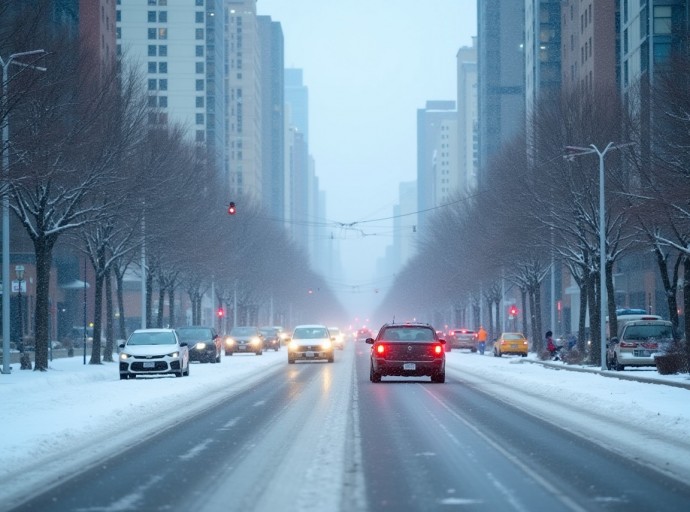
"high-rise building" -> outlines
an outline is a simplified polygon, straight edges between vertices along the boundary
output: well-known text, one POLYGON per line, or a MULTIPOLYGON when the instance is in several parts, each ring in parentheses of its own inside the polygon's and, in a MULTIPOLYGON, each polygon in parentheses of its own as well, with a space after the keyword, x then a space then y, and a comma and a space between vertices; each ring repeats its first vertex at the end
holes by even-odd
POLYGON ((458 169, 457 190, 464 194, 472 193, 477 187, 478 149, 478 115, 477 92, 477 60, 476 37, 473 37, 473 46, 459 48, 457 55, 457 112, 458 116, 457 127, 458 142, 457 147, 457 161, 458 169))
POLYGON ((262 186, 263 168, 261 130, 262 111, 261 98, 261 51, 256 10, 256 0, 225 0, 227 9, 226 30, 227 44, 226 51, 228 71, 227 78, 228 104, 227 115, 230 189, 232 194, 245 197, 259 203, 263 196, 262 186))
POLYGON ((488 187, 486 170, 491 160, 505 143, 523 130, 525 106, 524 91, 524 77, 525 73, 524 58, 524 0, 477 0, 478 26, 478 112, 479 126, 478 145, 479 189, 488 187))
MULTIPOLYGON (((450 187, 450 177, 453 173, 457 175, 456 151, 457 141, 457 114, 454 101, 427 101, 425 108, 417 110, 417 183, 418 211, 423 212, 439 205, 448 192, 443 190, 446 186, 450 187)), ((422 231, 429 221, 429 216, 422 213, 419 217, 419 227, 422 231)))
POLYGON ((189 140, 209 149, 211 160, 221 177, 224 173, 223 165, 225 161, 225 95, 223 75, 225 58, 223 41, 224 27, 224 8, 221 0, 201 0, 194 3, 184 0, 149 0, 146 4, 138 0, 118 0, 117 13, 117 30, 118 52, 124 62, 140 66, 146 78, 145 83, 150 111, 148 121, 151 126, 163 125, 173 122, 186 128, 189 140))
POLYGON ((284 49, 282 28, 280 23, 272 21, 269 16, 258 16, 258 22, 261 45, 262 93, 262 183, 264 208, 276 219, 284 219, 285 174, 284 131, 285 118, 284 113, 284 49))

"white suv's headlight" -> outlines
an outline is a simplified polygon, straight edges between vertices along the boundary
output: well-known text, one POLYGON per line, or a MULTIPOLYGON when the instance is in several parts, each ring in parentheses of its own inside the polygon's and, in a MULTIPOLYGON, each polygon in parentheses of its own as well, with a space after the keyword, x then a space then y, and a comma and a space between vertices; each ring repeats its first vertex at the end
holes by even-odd
POLYGON ((120 360, 128 360, 131 356, 129 354, 122 352, 120 355, 120 360))
POLYGON ((328 350, 332 347, 332 342, 329 340, 325 341, 321 344, 321 345, 323 349, 328 350))
POLYGON ((168 354, 168 357, 175 358, 179 358, 179 352, 175 351, 177 352, 175 352, 168 354))

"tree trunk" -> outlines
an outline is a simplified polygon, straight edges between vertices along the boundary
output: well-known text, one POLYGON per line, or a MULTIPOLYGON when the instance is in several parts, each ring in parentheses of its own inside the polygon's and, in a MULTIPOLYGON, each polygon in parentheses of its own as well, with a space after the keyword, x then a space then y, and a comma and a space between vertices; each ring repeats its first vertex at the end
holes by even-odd
POLYGON ((668 266, 668 259, 655 243, 654 249, 661 278, 667 300, 669 318, 673 325, 674 333, 679 333, 679 323, 678 306, 676 296, 678 285, 679 266, 683 256, 679 254, 675 261, 674 266, 673 278, 671 278, 668 266))
POLYGON ((684 270, 683 289, 683 294, 685 329, 685 343, 686 367, 690 370, 690 257, 685 257, 683 261, 684 270))
POLYGON ((166 291, 163 277, 161 275, 158 280, 158 285, 159 289, 157 314, 157 327, 162 329, 164 322, 164 313, 165 293, 166 291))
POLYGON ((541 317, 542 313, 541 300, 541 287, 539 283, 534 286, 534 299, 535 315, 534 313, 536 331, 535 332, 539 334, 535 338, 537 341, 537 353, 539 354, 543 348, 544 334, 542 330, 542 324, 541 317))
POLYGON ((152 302, 153 280, 152 272, 148 272, 146 275, 146 322, 145 324, 147 328, 153 325, 152 322, 152 302))
POLYGON ((124 304, 124 292, 123 288, 124 284, 124 272, 120 272, 117 270, 115 270, 115 274, 117 287, 117 300, 119 315, 118 321, 119 327, 119 339, 123 340, 127 338, 126 323, 124 304))
POLYGON ((169 286, 168 290, 169 312, 169 322, 171 327, 175 327, 176 324, 175 319, 175 309, 174 305, 175 293, 175 286, 169 286))
POLYGON ((580 285, 580 305, 578 323, 578 333, 577 346, 580 353, 584 355, 586 352, 586 326, 589 286, 590 281, 589 272, 585 270, 586 275, 583 275, 580 285))
POLYGON ((590 335, 592 342, 590 348, 589 359, 591 364, 600 364, 600 355, 601 351, 600 336, 600 307, 601 295, 600 293, 598 273, 592 273, 591 278, 590 297, 589 299, 590 335))
POLYGON ((48 350, 50 334, 49 329, 49 293, 50 273, 52 262, 52 252, 53 242, 43 237, 33 241, 36 260, 36 280, 37 284, 36 291, 35 320, 35 360, 34 371, 46 371, 48 368, 48 350))
POLYGON ((113 362, 113 358, 112 356, 115 349, 114 338, 114 318, 113 309, 114 307, 112 297, 112 286, 111 273, 110 269, 107 269, 104 276, 105 282, 106 304, 106 342, 105 351, 103 355, 103 361, 108 362, 113 362))
POLYGON ((541 334, 537 328, 536 319, 536 309, 534 289, 531 285, 528 289, 528 294, 530 306, 530 315, 531 333, 533 348, 535 352, 539 353, 541 345, 541 334))
POLYGON ((605 275, 607 286, 607 304, 609 332, 608 336, 609 338, 617 336, 617 318, 615 298, 615 293, 613 281, 613 262, 606 262, 605 269, 605 275))
POLYGON ((526 288, 522 287, 520 289, 522 313, 522 331, 525 336, 529 339, 528 323, 528 319, 527 315, 528 313, 527 292, 526 288))
POLYGON ((96 365, 101 364, 101 356, 100 352, 101 342, 101 331, 102 323, 101 319, 102 315, 102 306, 103 284, 104 279, 102 273, 97 270, 95 278, 95 291, 94 314, 93 340, 92 345, 91 358, 89 364, 96 365))

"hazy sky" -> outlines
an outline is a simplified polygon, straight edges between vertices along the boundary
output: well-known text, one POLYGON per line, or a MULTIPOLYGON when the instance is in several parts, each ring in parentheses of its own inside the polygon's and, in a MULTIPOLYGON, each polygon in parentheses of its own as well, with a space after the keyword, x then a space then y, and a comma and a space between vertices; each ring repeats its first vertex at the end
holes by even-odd
POLYGON ((309 143, 321 189, 327 193, 327 220, 334 223, 333 234, 339 241, 345 276, 326 276, 346 304, 361 303, 363 316, 377 299, 376 291, 383 295, 392 275, 374 275, 374 264, 394 238, 384 223, 358 225, 365 233, 337 229, 337 224, 389 217, 396 202, 399 182, 416 180, 416 111, 429 100, 456 100, 456 54, 459 47, 471 45, 476 32, 476 0, 258 0, 257 12, 281 23, 285 47, 285 66, 303 69, 304 82, 309 91, 309 143))

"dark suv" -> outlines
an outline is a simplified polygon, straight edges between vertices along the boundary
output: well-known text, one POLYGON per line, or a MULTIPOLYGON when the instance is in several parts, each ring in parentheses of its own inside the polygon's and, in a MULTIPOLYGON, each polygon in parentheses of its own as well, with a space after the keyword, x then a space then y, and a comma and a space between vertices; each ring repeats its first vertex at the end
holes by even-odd
POLYGON ((217 363, 221 362, 221 352, 222 350, 220 338, 214 328, 201 326, 184 326, 176 329, 178 336, 180 340, 188 343, 189 351, 189 361, 195 361, 213 363, 217 363))
POLYGON ((376 339, 366 338, 366 343, 371 345, 370 370, 370 381, 375 382, 380 382, 382 376, 430 376, 432 382, 445 383, 445 340, 438 338, 435 329, 428 324, 410 323, 402 324, 385 324, 380 329, 376 339))

